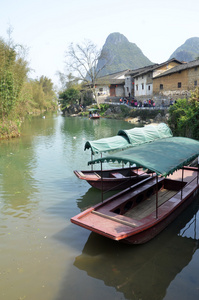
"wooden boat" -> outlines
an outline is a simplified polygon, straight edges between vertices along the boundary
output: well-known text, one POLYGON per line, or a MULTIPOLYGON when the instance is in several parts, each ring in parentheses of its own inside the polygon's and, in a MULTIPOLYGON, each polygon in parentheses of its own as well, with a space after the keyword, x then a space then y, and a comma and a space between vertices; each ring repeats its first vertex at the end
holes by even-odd
POLYGON ((100 117, 99 112, 98 114, 98 109, 91 108, 90 110, 89 108, 89 119, 99 119, 100 117))
MULTIPOLYGON (((120 130, 116 136, 101 139, 93 141, 87 141, 85 144, 84 150, 89 149, 91 150, 92 155, 107 152, 119 151, 142 144, 167 137, 172 137, 172 133, 168 126, 163 123, 156 125, 148 125, 144 127, 139 127, 128 130, 120 130)), ((98 189, 106 191, 111 189, 116 190, 121 190, 130 186, 150 176, 150 174, 141 169, 129 167, 130 168, 121 168, 115 169, 103 170, 80 170, 82 171, 75 170, 74 173, 78 178, 82 180, 86 180, 90 185, 98 189)))
POLYGON ((115 156, 109 156, 91 161, 88 164, 93 164, 98 162, 119 161, 135 163, 151 170, 156 173, 156 177, 149 177, 138 183, 109 198, 103 202, 88 209, 71 219, 71 222, 104 236, 114 240, 134 244, 142 244, 152 239, 171 223, 192 201, 194 195, 198 192, 199 184, 199 169, 196 167, 187 167, 186 165, 199 155, 199 142, 188 138, 172 137, 153 142, 123 151, 115 156))
POLYGON ((101 171, 102 170, 92 171, 93 170, 87 171, 79 171, 75 170, 74 173, 79 179, 85 180, 93 187, 104 191, 113 190, 121 190, 141 181, 142 180, 151 176, 151 174, 145 172, 144 170, 130 167, 131 168, 122 168, 105 170, 101 171))
POLYGON ((89 118, 92 119, 99 119, 100 117, 100 115, 98 113, 94 113, 90 115, 89 118))

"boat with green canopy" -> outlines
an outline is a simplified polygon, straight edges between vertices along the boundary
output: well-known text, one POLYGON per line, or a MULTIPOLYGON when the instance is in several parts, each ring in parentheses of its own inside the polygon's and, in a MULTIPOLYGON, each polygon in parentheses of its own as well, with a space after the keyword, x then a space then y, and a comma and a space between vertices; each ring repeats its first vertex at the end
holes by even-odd
POLYGON ((199 184, 199 168, 186 166, 192 161, 199 156, 199 141, 182 137, 168 137, 127 149, 122 152, 93 160, 88 162, 89 166, 91 164, 101 163, 101 168, 104 162, 119 162, 135 164, 139 168, 151 170, 155 175, 147 178, 133 185, 102 202, 71 218, 71 222, 104 236, 117 241, 122 241, 127 243, 138 244, 144 243, 152 239, 164 229, 193 201, 194 197, 198 192, 199 184))
MULTIPOLYGON (((92 141, 88 141, 85 143, 84 150, 91 150, 91 160, 93 159, 93 155, 97 154, 101 154, 101 158, 103 153, 115 153, 132 147, 136 147, 142 144, 147 144, 152 142, 152 141, 164 139, 164 138, 173 136, 171 130, 165 123, 161 123, 157 125, 148 125, 144 127, 136 127, 132 129, 126 130, 119 130, 117 135, 115 136, 92 141)), ((92 167, 91 170, 85 170, 81 171, 75 170, 74 173, 78 178, 82 180, 86 180, 90 185, 98 189, 102 189, 102 179, 103 181, 103 191, 112 190, 121 190, 150 176, 150 172, 146 172, 141 168, 134 167, 130 164, 127 168, 122 167, 118 168, 113 168, 101 171, 100 169, 94 171, 92 167)))
POLYGON ((98 109, 94 108, 90 108, 89 110, 88 108, 89 114, 89 119, 99 119, 100 118, 100 114, 98 113, 98 109))
POLYGON ((92 141, 88 141, 85 143, 84 150, 90 149, 92 154, 104 153, 109 152, 113 152, 123 150, 132 147, 147 143, 160 139, 173 136, 172 132, 168 126, 164 122, 156 125, 147 125, 143 127, 136 127, 131 129, 125 130, 119 130, 116 136, 104 138, 92 141))

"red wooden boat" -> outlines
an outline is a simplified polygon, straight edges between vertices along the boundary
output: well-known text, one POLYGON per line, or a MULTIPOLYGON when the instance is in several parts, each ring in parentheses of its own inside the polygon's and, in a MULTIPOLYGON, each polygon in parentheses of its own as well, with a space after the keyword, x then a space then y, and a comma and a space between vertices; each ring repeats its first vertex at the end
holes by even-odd
POLYGON ((126 150, 116 156, 110 156, 89 162, 91 164, 107 161, 120 161, 132 163, 136 162, 138 166, 142 165, 156 173, 157 176, 147 178, 140 182, 107 199, 107 200, 88 209, 71 219, 71 222, 104 236, 117 241, 122 241, 127 243, 138 244, 144 243, 155 237, 158 234, 176 218, 192 201, 194 195, 198 192, 199 184, 199 169, 195 167, 186 167, 186 165, 199 155, 199 142, 188 138, 178 138, 173 137, 155 141, 151 143, 126 150))
POLYGON ((91 108, 90 110, 89 108, 89 119, 99 119, 100 117, 99 112, 98 114, 98 109, 91 108))
POLYGON ((100 117, 100 115, 98 114, 91 114, 89 118, 92 119, 99 119, 100 117))
POLYGON ((79 171, 75 170, 74 173, 79 179, 85 180, 93 187, 104 191, 113 190, 121 190, 141 181, 142 180, 151 176, 150 174, 141 169, 130 167, 132 168, 122 168, 106 170, 98 170, 94 171, 90 170, 84 171, 79 171))

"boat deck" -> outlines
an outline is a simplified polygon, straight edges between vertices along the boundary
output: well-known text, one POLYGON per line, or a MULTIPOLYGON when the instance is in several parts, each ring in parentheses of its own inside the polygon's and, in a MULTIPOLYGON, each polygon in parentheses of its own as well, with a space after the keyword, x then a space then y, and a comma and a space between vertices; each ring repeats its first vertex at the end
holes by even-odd
MULTIPOLYGON (((154 194, 143 202, 129 210, 124 214, 124 216, 132 218, 136 220, 140 220, 144 218, 149 215, 156 210, 156 194, 154 194)), ((168 200, 174 196, 177 192, 172 190, 163 189, 158 192, 158 207, 159 207, 168 200)))

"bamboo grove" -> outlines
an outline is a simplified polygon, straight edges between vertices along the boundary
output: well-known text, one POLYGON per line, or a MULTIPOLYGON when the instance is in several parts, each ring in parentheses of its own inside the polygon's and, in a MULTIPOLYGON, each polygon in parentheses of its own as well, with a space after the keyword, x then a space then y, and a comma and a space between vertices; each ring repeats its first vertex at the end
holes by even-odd
POLYGON ((19 135, 21 122, 27 114, 31 114, 40 113, 45 110, 55 109, 57 104, 55 94, 53 90, 53 83, 46 77, 42 76, 40 79, 34 80, 29 79, 28 76, 29 70, 28 63, 25 59, 23 53, 23 47, 16 45, 10 45, 10 43, 6 43, 3 39, 0 39, 0 138, 13 137, 19 135))

